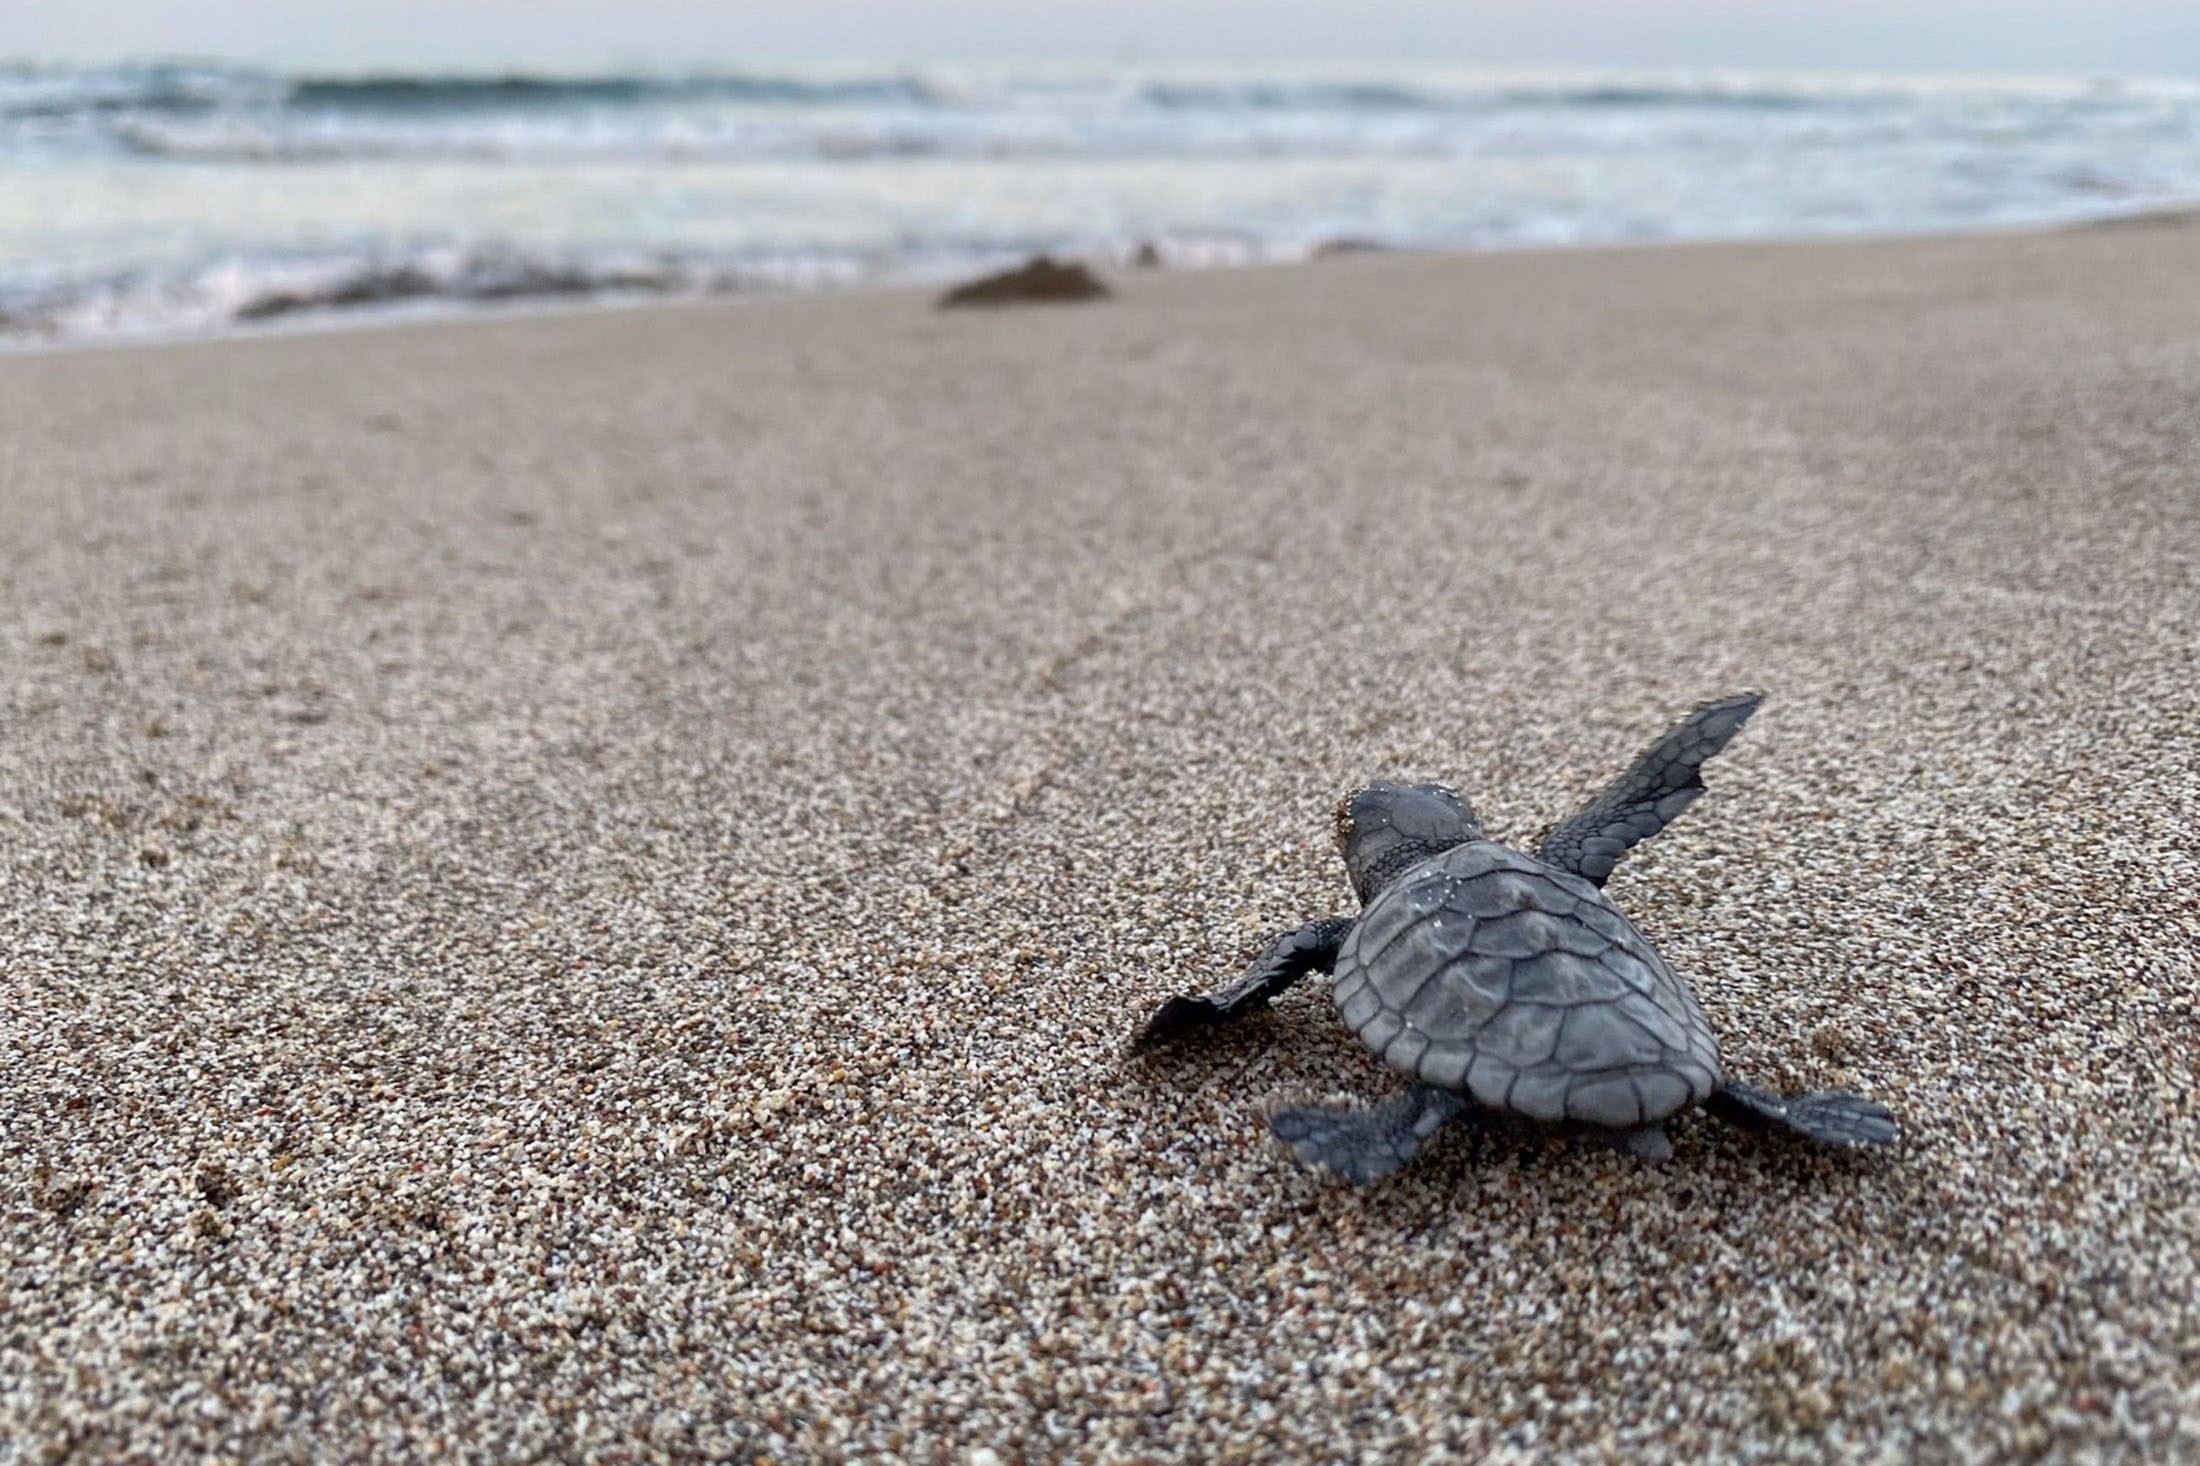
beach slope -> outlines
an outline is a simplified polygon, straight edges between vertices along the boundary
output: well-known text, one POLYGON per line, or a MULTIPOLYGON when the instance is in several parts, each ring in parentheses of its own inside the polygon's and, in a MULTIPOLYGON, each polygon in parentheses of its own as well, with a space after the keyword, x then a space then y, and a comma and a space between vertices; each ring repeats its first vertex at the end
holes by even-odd
POLYGON ((1330 261, 1302 268, 1129 278, 1101 305, 942 315, 902 292, 0 358, 0 1436, 24 1458, 1175 1459, 2172 1459, 2200 1455, 2200 862, 2200 235, 2135 229, 1965 240, 1330 261), (1658 1168, 1576 1141, 1462 1132, 1366 1195, 1295 1170, 1265 1135, 1265 1106, 1393 1089, 1310 984, 1239 1035, 1136 1066, 1119 1046, 1153 1003, 1227 978, 1271 930, 1350 905, 1327 834, 1335 797, 1376 773, 1451 780, 1504 839, 1529 839, 1698 699, 1752 685, 1771 694, 1685 819, 1630 858, 1608 888, 1698 988, 1737 1076, 1881 1097, 1906 1123, 1898 1152, 1848 1160, 1684 1116, 1658 1168))

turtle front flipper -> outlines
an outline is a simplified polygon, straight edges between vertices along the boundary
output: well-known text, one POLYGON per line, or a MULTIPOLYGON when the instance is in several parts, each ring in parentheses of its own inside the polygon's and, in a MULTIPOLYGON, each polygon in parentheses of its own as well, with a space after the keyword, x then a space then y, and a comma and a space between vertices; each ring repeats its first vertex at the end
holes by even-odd
POLYGON ((1840 1147, 1881 1147, 1893 1144, 1899 1137, 1899 1127, 1892 1114, 1881 1104, 1859 1096, 1837 1092, 1822 1092, 1786 1097, 1743 1083, 1727 1080, 1704 1101, 1704 1109, 1721 1119, 1747 1130, 1786 1129, 1822 1144, 1840 1147))
POLYGON ((1331 972, 1345 936, 1353 924, 1353 918, 1333 917, 1307 924, 1277 937, 1238 979, 1212 994, 1179 996, 1169 999, 1150 1017, 1131 1043, 1133 1053, 1155 1048, 1193 1029, 1211 1026, 1259 1009, 1313 971, 1331 972))
POLYGON ((1332 1172, 1355 1185, 1366 1186, 1410 1164, 1430 1138, 1469 1108, 1466 1099, 1454 1091, 1430 1085, 1417 1085, 1392 1101, 1367 1109, 1344 1106, 1310 1106, 1281 1110, 1271 1119, 1271 1129, 1302 1163, 1332 1172))
POLYGON ((1750 691, 1706 703, 1645 751, 1589 805, 1551 830, 1535 853, 1538 860, 1602 885, 1628 849, 1660 832, 1703 792, 1700 767, 1725 747, 1762 702, 1762 693, 1750 691))

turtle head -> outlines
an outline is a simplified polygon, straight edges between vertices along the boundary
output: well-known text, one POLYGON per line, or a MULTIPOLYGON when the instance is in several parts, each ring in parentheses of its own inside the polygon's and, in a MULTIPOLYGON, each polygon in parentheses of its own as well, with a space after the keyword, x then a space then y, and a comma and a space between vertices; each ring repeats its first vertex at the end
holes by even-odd
POLYGON ((1455 846, 1483 838, 1478 818, 1465 799, 1441 785, 1407 785, 1377 780, 1340 800, 1335 813, 1335 836, 1355 889, 1365 904, 1408 867, 1455 846))

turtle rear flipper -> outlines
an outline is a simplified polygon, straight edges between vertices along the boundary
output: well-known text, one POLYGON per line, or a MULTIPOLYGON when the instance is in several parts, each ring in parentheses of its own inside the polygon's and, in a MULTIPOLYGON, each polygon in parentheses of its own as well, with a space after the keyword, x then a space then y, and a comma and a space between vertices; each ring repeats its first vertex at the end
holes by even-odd
POLYGON ((1416 1085, 1398 1098, 1376 1107, 1312 1106, 1281 1110, 1271 1119, 1271 1129, 1303 1163, 1329 1171, 1357 1185, 1365 1186, 1410 1164, 1428 1140, 1467 1110, 1467 1101, 1455 1091, 1429 1085, 1416 1085))
POLYGON ((1650 747, 1589 805, 1554 828, 1536 850, 1536 859, 1602 886, 1627 850, 1661 831, 1704 792, 1700 767, 1725 747, 1762 702, 1762 693, 1751 691, 1706 703, 1650 747))
POLYGON ((1786 1129, 1823 1144, 1841 1147, 1879 1147, 1893 1144, 1899 1138, 1899 1126, 1887 1108, 1864 1097, 1838 1092, 1822 1092, 1786 1097, 1753 1086, 1728 1080, 1704 1101, 1704 1108, 1719 1118, 1747 1130, 1786 1129))
POLYGON ((1152 1015, 1130 1043, 1133 1054, 1156 1048, 1193 1029, 1212 1026, 1259 1009, 1313 971, 1331 971, 1345 935, 1353 924, 1352 918, 1332 917, 1308 924, 1278 936, 1238 979, 1211 994, 1177 996, 1168 1000, 1152 1015))

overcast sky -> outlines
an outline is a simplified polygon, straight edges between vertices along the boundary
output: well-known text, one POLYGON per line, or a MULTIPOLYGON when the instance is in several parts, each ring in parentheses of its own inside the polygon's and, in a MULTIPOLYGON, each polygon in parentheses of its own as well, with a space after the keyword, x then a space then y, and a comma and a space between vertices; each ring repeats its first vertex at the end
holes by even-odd
POLYGON ((1805 68, 2162 75, 2200 75, 2200 0, 1539 0, 620 0, 0 0, 0 54, 66 61, 179 53, 330 67, 729 66, 772 60, 846 59, 921 62, 959 59, 1140 57, 1195 60, 1422 60, 1476 64, 1805 68))

